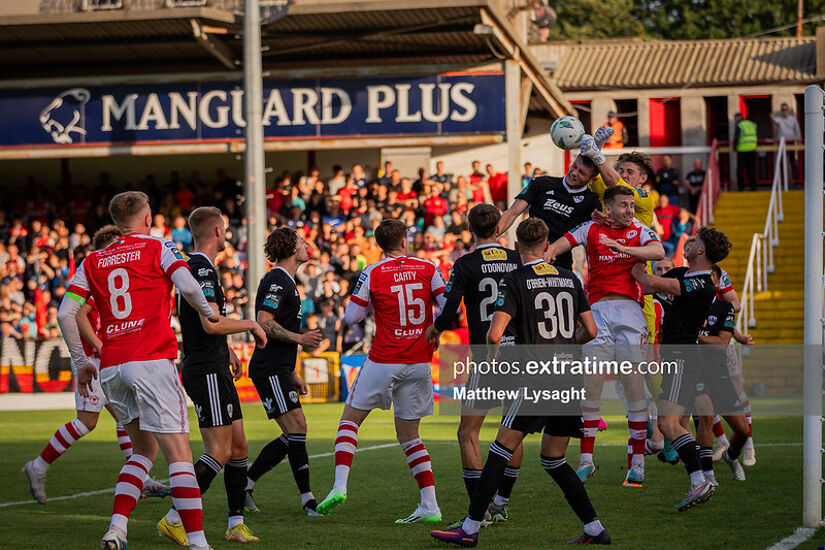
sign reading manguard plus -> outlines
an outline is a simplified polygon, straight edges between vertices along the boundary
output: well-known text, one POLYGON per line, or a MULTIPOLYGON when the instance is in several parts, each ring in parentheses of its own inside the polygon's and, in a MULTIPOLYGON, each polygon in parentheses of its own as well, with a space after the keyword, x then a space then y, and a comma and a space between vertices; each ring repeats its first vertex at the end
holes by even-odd
MULTIPOLYGON (((427 135, 500 133, 505 131, 504 78, 500 73, 460 74, 384 79, 328 79, 277 81, 264 81, 263 123, 265 139, 400 135, 427 135)), ((124 143, 220 141, 242 138, 244 125, 244 92, 238 82, 201 82, 189 84, 133 85, 0 91, 0 146, 73 145, 124 143)))

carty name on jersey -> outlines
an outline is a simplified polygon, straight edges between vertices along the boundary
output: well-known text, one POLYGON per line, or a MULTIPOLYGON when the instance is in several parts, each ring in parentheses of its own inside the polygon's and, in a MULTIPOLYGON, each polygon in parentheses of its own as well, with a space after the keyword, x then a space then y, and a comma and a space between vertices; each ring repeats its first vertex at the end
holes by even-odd
POLYGON ((416 278, 416 273, 408 271, 404 271, 393 274, 393 278, 394 282, 403 282, 417 279, 416 278))

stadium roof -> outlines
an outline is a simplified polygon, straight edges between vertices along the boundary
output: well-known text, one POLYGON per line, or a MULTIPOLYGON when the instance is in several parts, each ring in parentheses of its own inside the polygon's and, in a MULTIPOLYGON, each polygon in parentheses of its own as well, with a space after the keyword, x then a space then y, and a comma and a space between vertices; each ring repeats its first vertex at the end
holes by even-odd
MULTIPOLYGON (((263 68, 270 76, 305 77, 332 75, 380 75, 400 72, 464 70, 509 58, 518 60, 534 85, 531 107, 545 109, 558 116, 573 109, 528 49, 515 36, 498 0, 417 0, 408 4, 394 0, 294 0, 286 17, 263 28, 263 68), (494 27, 493 34, 478 34, 473 30, 478 23, 494 27)), ((40 86, 70 78, 193 73, 208 74, 211 79, 237 75, 242 57, 242 0, 209 0, 206 7, 168 7, 163 0, 131 0, 131 9, 79 11, 78 2, 63 0, 45 0, 34 13, 25 13, 23 0, 10 0, 15 10, 0 6, 0 81, 5 80, 4 88, 15 85, 40 86)))
POLYGON ((728 86, 782 83, 808 83, 817 82, 816 41, 814 37, 796 38, 763 38, 687 41, 601 40, 597 41, 563 42, 538 45, 531 48, 545 65, 557 64, 552 76, 563 91, 578 91, 622 88, 627 89, 728 86))

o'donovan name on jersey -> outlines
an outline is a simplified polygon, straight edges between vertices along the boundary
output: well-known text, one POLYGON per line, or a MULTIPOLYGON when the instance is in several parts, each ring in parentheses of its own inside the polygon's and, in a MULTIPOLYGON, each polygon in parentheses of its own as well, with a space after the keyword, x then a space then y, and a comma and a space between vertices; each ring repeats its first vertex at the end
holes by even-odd
POLYGON ((133 251, 114 254, 98 258, 97 267, 100 269, 108 267, 112 265, 127 263, 140 260, 142 250, 133 251))
POLYGON ((144 324, 144 319, 138 319, 140 320, 125 321, 111 324, 106 327, 106 336, 113 337, 119 336, 140 330, 144 324))
POLYGON ((486 263, 481 265, 481 269, 483 273, 508 273, 517 269, 518 265, 517 264, 505 262, 506 263, 494 263, 488 264, 486 263))

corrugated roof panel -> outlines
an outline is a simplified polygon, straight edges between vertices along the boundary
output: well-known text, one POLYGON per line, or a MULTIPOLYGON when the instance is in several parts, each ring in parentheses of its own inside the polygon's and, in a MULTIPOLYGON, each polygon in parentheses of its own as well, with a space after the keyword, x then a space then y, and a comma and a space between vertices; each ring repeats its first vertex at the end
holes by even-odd
POLYGON ((719 86, 765 82, 793 81, 808 82, 815 80, 816 62, 815 39, 811 37, 791 38, 768 38, 690 41, 595 41, 549 45, 550 48, 563 48, 559 65, 553 75, 563 90, 580 90, 614 88, 646 88, 700 86, 719 86))

